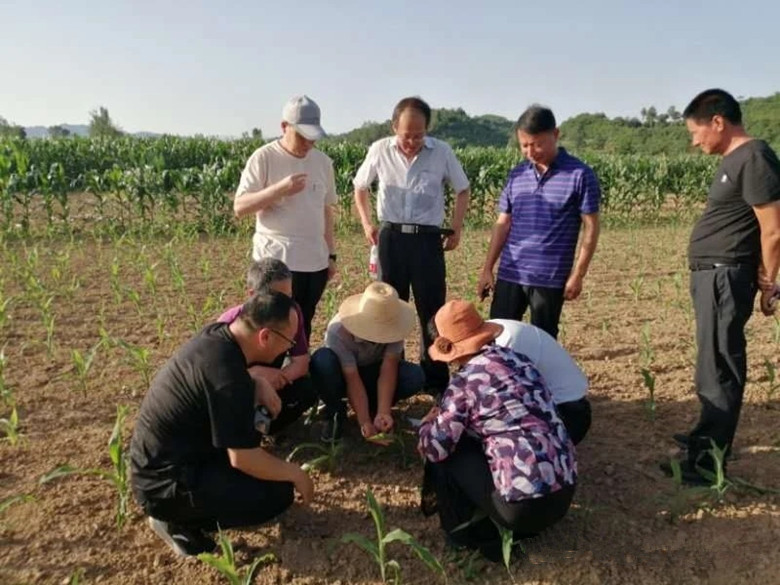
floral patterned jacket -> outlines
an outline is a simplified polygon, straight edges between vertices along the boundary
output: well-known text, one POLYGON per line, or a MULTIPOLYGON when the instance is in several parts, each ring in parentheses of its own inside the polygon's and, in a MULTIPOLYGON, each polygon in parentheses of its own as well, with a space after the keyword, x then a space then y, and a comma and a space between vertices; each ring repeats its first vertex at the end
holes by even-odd
POLYGON ((480 353, 470 359, 452 378, 441 399, 440 414, 433 420, 422 425, 419 430, 420 448, 429 461, 436 462, 444 460, 454 451, 462 433, 467 431, 482 441, 496 488, 507 502, 543 496, 576 483, 577 471, 575 449, 555 408, 550 394, 540 374, 527 357, 492 343, 483 347, 480 353))

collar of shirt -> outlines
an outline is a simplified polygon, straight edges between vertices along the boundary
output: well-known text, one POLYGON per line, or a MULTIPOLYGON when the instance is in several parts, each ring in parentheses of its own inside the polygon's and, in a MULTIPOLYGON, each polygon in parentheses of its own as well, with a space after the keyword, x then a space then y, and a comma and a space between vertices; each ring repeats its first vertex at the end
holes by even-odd
POLYGON ((548 167, 546 172, 540 175, 538 170, 535 164, 530 161, 528 163, 533 171, 537 182, 539 182, 549 175, 560 163, 563 159, 569 156, 567 152, 564 147, 558 147, 557 154, 548 167))
MULTIPOLYGON (((423 148, 428 149, 433 149, 435 144, 432 138, 426 135, 423 141, 423 148)), ((392 142, 392 147, 400 152, 400 148, 398 146, 397 137, 395 137, 392 142)))

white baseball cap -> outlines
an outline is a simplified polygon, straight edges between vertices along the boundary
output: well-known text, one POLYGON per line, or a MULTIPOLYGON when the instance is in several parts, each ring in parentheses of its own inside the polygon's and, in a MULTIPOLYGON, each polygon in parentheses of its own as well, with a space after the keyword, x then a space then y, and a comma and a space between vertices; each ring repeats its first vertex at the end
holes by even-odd
POLYGON ((282 114, 282 120, 288 123, 300 134, 305 138, 312 141, 321 139, 327 135, 320 125, 320 108, 312 99, 305 95, 292 97, 285 105, 282 114))

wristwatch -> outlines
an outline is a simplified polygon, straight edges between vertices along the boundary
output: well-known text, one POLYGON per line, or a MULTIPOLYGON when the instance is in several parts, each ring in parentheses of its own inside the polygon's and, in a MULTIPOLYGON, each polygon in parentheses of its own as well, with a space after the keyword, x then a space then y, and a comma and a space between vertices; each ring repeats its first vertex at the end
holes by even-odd
POLYGON ((336 262, 337 260, 337 254, 333 253, 331 254, 329 254, 328 258, 333 261, 336 262))

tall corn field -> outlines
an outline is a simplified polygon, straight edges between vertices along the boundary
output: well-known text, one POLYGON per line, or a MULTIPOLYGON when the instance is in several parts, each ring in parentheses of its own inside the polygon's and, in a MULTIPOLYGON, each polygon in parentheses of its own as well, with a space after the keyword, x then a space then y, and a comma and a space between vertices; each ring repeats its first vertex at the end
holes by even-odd
MULTIPOLYGON (((263 143, 249 139, 230 141, 207 138, 160 137, 154 138, 125 137, 114 140, 75 138, 40 140, 7 139, 0 141, 0 231, 7 234, 44 230, 103 229, 162 228, 175 222, 199 231, 218 233, 237 228, 232 216, 232 197, 245 161, 263 143)), ((717 161, 700 155, 664 156, 586 154, 581 157, 595 169, 603 190, 603 212, 607 218, 652 218, 662 214, 683 214, 703 201, 717 161)), ((493 221, 497 199, 509 170, 521 160, 517 151, 507 149, 472 147, 455 150, 471 182, 472 198, 468 219, 469 225, 481 225, 493 221)), ((367 150, 358 144, 324 144, 322 149, 333 159, 343 225, 353 223, 351 182, 367 150)))

